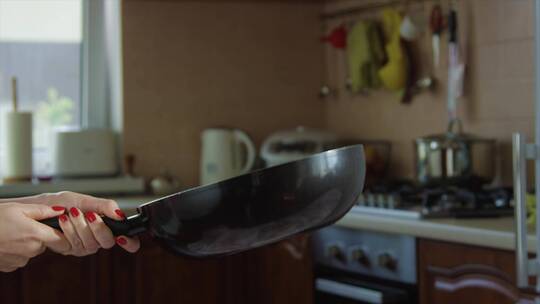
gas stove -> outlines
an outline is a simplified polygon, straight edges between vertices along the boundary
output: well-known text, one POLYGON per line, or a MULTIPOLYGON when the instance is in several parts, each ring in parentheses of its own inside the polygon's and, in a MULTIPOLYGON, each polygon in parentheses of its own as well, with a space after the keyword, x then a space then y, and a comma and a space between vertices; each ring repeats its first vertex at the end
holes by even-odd
POLYGON ((385 215, 416 219, 425 218, 457 217, 461 218, 468 217, 488 217, 513 216, 512 198, 513 194, 511 189, 502 187, 492 188, 453 186, 427 187, 418 186, 411 182, 396 182, 398 183, 383 184, 368 188, 360 196, 351 212, 358 212, 381 215, 385 215))

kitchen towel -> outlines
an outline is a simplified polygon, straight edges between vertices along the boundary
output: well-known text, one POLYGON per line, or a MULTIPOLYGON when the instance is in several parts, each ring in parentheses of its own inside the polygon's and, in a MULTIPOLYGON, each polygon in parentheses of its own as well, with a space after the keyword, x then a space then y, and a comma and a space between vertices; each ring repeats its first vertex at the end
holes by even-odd
POLYGON ((407 56, 401 44, 401 40, 400 29, 402 21, 402 17, 398 11, 394 9, 385 9, 382 13, 383 30, 384 32, 386 43, 385 48, 388 58, 388 62, 379 71, 380 78, 386 88, 394 91, 398 91, 404 89, 407 81, 408 67, 408 63, 407 56))
POLYGON ((381 39, 378 28, 375 22, 371 21, 358 21, 350 30, 347 37, 347 53, 349 73, 351 84, 351 91, 356 93, 366 89, 376 88, 380 86, 380 80, 378 75, 378 71, 384 61, 385 57, 381 39))

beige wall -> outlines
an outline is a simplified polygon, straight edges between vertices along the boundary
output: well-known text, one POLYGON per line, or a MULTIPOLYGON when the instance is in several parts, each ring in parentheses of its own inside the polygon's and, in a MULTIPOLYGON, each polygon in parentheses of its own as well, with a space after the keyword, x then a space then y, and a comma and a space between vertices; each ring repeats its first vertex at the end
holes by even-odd
MULTIPOLYGON (((157 174, 165 167, 179 176, 186 186, 197 182, 201 129, 217 125, 238 127, 249 131, 258 143, 273 131, 302 124, 317 127, 327 127, 345 136, 366 139, 390 139, 394 145, 392 165, 392 175, 414 175, 413 138, 442 131, 446 129, 445 57, 442 68, 433 72, 430 67, 431 53, 429 31, 424 35, 418 46, 423 56, 422 69, 426 75, 432 73, 439 79, 440 85, 435 93, 424 93, 416 97, 410 105, 402 105, 394 94, 382 91, 372 93, 367 96, 351 96, 343 87, 346 71, 343 53, 325 48, 325 56, 318 40, 322 24, 326 30, 337 24, 363 17, 376 17, 377 13, 372 11, 323 23, 318 19, 323 4, 275 2, 231 2, 125 1, 123 11, 124 34, 125 152, 137 155, 137 172, 147 177, 157 174), (322 102, 315 95, 322 81, 340 89, 338 97, 322 102)), ((512 131, 521 131, 531 136, 533 129, 533 17, 532 0, 461 0, 461 34, 468 42, 468 66, 465 98, 460 101, 460 111, 467 132, 498 139, 503 180, 509 182, 511 175, 510 139, 512 131)), ((329 3, 328 8, 364 4, 364 0, 346 0, 329 3)), ((414 5, 413 10, 429 15, 431 0, 414 5)), ((441 49, 446 49, 446 37, 442 37, 441 49)))
MULTIPOLYGON (((465 1, 460 2, 462 39, 467 33, 469 42, 466 97, 460 101, 460 112, 465 121, 465 128, 467 132, 498 139, 500 145, 503 180, 508 183, 511 178, 511 158, 510 145, 512 132, 520 131, 532 136, 534 120, 533 92, 533 0, 477 0, 465 1)), ((367 96, 353 96, 341 88, 339 98, 326 101, 326 115, 327 125, 330 129, 352 137, 390 139, 394 144, 392 174, 414 176, 413 139, 427 134, 440 133, 446 128, 446 97, 445 86, 447 69, 443 67, 435 72, 435 76, 440 80, 441 84, 436 94, 425 93, 415 98, 410 105, 400 104, 396 96, 387 92, 374 92, 367 96)), ((343 55, 338 52, 326 49, 328 83, 343 88, 345 74, 343 55)), ((420 43, 425 52, 424 69, 429 73, 431 56, 429 32, 420 43)), ((431 0, 422 5, 414 7, 414 11, 424 12, 427 16, 430 11, 431 0)), ((326 23, 329 29, 344 19, 326 23)), ((446 41, 440 46, 446 49, 446 41)), ((361 14, 351 19, 361 17, 361 14)))
POLYGON ((244 129, 259 143, 273 131, 298 125, 321 127, 324 123, 324 108, 316 96, 323 77, 322 52, 319 41, 320 25, 318 17, 321 4, 227 2, 125 1, 123 5, 124 89, 125 102, 124 152, 136 154, 136 173, 148 177, 158 174, 166 168, 179 177, 184 185, 191 186, 198 182, 200 135, 202 129, 213 126, 226 126, 244 129))

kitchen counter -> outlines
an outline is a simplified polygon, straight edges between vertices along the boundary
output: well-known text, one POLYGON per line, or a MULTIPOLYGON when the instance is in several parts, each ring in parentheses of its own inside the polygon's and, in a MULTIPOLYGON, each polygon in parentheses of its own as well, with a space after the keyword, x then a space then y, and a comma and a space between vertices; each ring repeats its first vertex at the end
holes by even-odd
MULTIPOLYGON (((378 216, 369 214, 357 213, 350 213, 336 223, 338 226, 349 227, 349 228, 410 235, 423 238, 488 247, 507 250, 514 250, 514 222, 513 217, 490 218, 476 219, 408 219, 386 216, 378 216)), ((528 237, 528 248, 529 252, 535 252, 536 240, 531 230, 528 237)))

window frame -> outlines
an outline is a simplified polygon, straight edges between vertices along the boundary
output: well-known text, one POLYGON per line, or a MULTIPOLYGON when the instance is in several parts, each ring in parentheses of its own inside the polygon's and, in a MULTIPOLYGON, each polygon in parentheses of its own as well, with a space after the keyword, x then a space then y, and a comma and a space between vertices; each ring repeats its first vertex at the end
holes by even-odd
MULTIPOLYGON (((116 134, 118 139, 122 136, 123 120, 123 81, 122 48, 122 5, 121 0, 82 0, 82 34, 80 64, 80 98, 79 125, 81 129, 96 128, 113 130, 116 134)), ((34 193, 39 187, 53 187, 47 191, 58 191, 64 187, 63 181, 52 184, 45 184, 32 182, 19 184, 12 186, 0 183, 1 197, 9 197, 34 193)), ((130 191, 140 191, 143 186, 142 180, 130 179, 130 191)), ((121 139, 117 141, 117 155, 119 172, 122 172, 123 163, 120 159, 122 152, 121 139)))
POLYGON ((83 24, 81 60, 81 128, 106 128, 121 133, 123 118, 122 114, 123 98, 122 56, 121 5, 121 0, 82 0, 82 14, 83 24))

